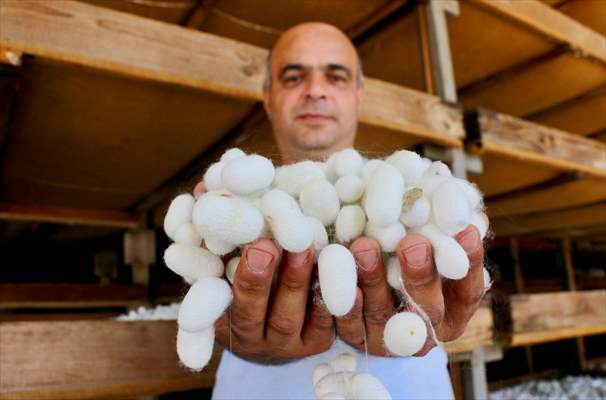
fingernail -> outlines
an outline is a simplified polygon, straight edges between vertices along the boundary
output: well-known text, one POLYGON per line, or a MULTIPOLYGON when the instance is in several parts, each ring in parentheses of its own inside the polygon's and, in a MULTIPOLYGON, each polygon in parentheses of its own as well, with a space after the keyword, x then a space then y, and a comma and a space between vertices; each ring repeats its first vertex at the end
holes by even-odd
POLYGON ((354 255, 356 260, 359 267, 367 271, 373 269, 377 265, 378 259, 378 253, 376 249, 370 249, 364 251, 356 252, 354 255))
POLYGON ((418 268, 424 266, 427 262, 428 257, 429 253, 428 245, 425 243, 419 243, 406 248, 400 253, 406 262, 409 267, 418 268))
POLYGON ((472 253, 481 245, 481 240, 477 229, 469 229, 465 234, 458 238, 460 244, 468 255, 472 253))
POLYGON ((302 251, 304 252, 296 253, 288 253, 287 258, 288 256, 288 264, 290 267, 297 268, 301 267, 307 264, 310 255, 310 251, 302 251))
POLYGON ((269 253, 259 249, 255 248, 249 248, 246 253, 246 263, 248 268, 253 272, 258 273, 262 273, 266 271, 273 259, 273 255, 269 253))

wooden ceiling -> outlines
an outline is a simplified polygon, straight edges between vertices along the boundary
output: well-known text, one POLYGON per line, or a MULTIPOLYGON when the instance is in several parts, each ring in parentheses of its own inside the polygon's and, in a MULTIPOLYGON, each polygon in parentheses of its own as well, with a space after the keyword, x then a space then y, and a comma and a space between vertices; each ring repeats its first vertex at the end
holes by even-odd
MULTIPOLYGON (((606 3, 602 0, 546 0, 532 5, 547 16, 548 27, 500 9, 485 0, 459 0, 460 15, 447 20, 455 79, 461 108, 451 107, 424 93, 428 83, 423 55, 422 14, 416 1, 357 0, 284 2, 227 0, 87 0, 69 4, 64 13, 72 17, 54 25, 51 17, 39 20, 68 33, 64 36, 19 30, 32 44, 4 42, 9 51, 15 44, 24 52, 21 67, 1 69, 0 144, 2 151, 0 198, 1 202, 144 212, 142 203, 162 208, 160 200, 148 201, 156 192, 187 188, 187 182, 174 180, 187 168, 199 167, 210 160, 211 149, 235 143, 219 139, 227 137, 239 138, 238 146, 276 156, 268 122, 259 114, 258 103, 265 53, 283 30, 296 23, 312 20, 330 22, 348 33, 358 48, 367 78, 367 103, 356 145, 370 154, 384 154, 395 148, 407 148, 425 142, 461 147, 463 135, 462 111, 482 107, 575 134, 601 138, 606 130, 606 56, 592 50, 592 42, 603 43, 606 32, 606 3), (245 122, 256 114, 254 125, 245 122), (219 36, 200 36, 199 31, 219 36)), ((571 170, 554 164, 530 162, 488 149, 483 154, 484 174, 471 177, 487 195, 516 214, 539 211, 520 202, 511 205, 498 196, 527 188, 530 197, 539 183, 552 181, 571 170)), ((578 196, 569 196, 569 185, 550 187, 550 195, 562 200, 549 209, 581 206, 606 200, 605 177, 594 176, 575 184, 578 196), (604 195, 592 185, 605 188, 604 195)), ((32 1, 29 16, 61 14, 55 3, 45 5, 32 1)), ((506 216, 500 210, 494 216, 506 216)))

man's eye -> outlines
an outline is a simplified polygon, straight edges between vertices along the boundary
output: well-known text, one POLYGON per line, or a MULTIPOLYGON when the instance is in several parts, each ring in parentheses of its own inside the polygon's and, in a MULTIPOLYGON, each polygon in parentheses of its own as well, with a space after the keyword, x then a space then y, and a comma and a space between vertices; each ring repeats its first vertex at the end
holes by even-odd
POLYGON ((297 75, 293 75, 291 76, 287 76, 284 78, 284 82, 287 83, 296 83, 301 81, 302 77, 297 75))
POLYGON ((346 82, 347 80, 348 79, 344 76, 340 75, 331 75, 330 78, 332 81, 339 82, 346 82))

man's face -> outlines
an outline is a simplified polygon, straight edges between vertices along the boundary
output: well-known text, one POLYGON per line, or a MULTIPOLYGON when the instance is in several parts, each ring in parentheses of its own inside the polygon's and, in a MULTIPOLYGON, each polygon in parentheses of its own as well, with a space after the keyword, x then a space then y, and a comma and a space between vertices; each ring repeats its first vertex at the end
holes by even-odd
POLYGON ((272 85, 269 90, 264 90, 264 104, 278 142, 285 141, 300 151, 314 151, 333 150, 342 143, 352 144, 357 126, 357 117, 362 103, 363 87, 356 82, 358 63, 356 52, 347 38, 333 28, 321 26, 316 26, 296 28, 283 36, 273 50, 271 64, 272 85))

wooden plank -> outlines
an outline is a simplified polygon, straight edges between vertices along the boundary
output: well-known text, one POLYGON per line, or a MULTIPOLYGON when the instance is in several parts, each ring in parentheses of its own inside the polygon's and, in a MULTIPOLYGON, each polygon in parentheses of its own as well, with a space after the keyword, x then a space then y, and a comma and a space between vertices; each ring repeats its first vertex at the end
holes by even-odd
POLYGON ((112 307, 127 308, 141 305, 147 303, 144 287, 121 284, 104 284, 64 283, 0 283, 0 309, 17 309, 34 308, 39 309, 62 308, 108 308, 112 307))
POLYGON ((183 20, 185 16, 189 14, 195 5, 196 0, 80 0, 82 2, 114 10, 132 14, 142 17, 161 21, 172 24, 177 24, 183 20))
POLYGON ((145 296, 145 291, 143 287, 124 284, 99 284, 77 283, 0 283, 0 302, 16 301, 68 301, 79 300, 84 301, 107 300, 142 300, 145 296))
POLYGON ((491 220, 491 226, 497 236, 516 236, 532 234, 536 234, 540 232, 552 232, 556 231, 563 232, 574 229, 597 228, 603 228, 606 221, 606 203, 600 203, 600 204, 545 213, 538 213, 508 217, 495 218, 491 220))
POLYGON ((584 135, 589 135, 606 129, 606 114, 602 111, 606 109, 606 86, 602 86, 597 89, 591 91, 580 96, 564 102, 532 115, 528 116, 527 119, 540 124, 550 126, 568 132, 584 135))
POLYGON ((511 295, 511 307, 513 326, 510 346, 518 346, 581 336, 597 334, 606 332, 606 290, 597 290, 593 291, 566 292, 525 295, 511 295))
POLYGON ((181 24, 189 28, 200 30, 204 27, 204 23, 212 9, 216 4, 219 0, 198 0, 198 3, 187 17, 185 21, 181 24))
POLYGON ((473 0, 476 4, 507 17, 559 42, 568 44, 572 49, 577 50, 583 55, 590 56, 606 64, 606 38, 598 33, 560 12, 538 1, 526 0, 473 0))
POLYGON ((66 208, 36 205, 29 205, 9 203, 0 203, 0 220, 41 222, 48 223, 75 225, 100 226, 133 229, 141 226, 143 217, 139 214, 126 212, 118 210, 104 210, 86 209, 66 208))
POLYGON ((606 35, 606 5, 603 0, 568 0, 559 2, 562 3, 556 6, 558 10, 591 29, 602 35, 606 35))
POLYGON ((406 4, 408 0, 394 0, 386 2, 368 15, 360 20, 350 27, 344 30, 347 36, 353 39, 362 37, 367 32, 375 27, 380 23, 406 4))
POLYGON ((483 108, 466 116, 466 124, 470 138, 470 149, 477 152, 498 154, 511 157, 516 160, 545 166, 566 171, 580 171, 596 177, 606 177, 606 145, 596 141, 551 128, 546 127, 503 114, 488 111, 483 108))
POLYGON ((548 166, 535 164, 524 162, 513 162, 518 160, 508 155, 485 153, 481 156, 483 167, 483 173, 479 175, 469 175, 469 180, 477 184, 488 201, 496 196, 507 196, 511 193, 519 193, 525 188, 532 187, 546 181, 550 181, 562 174, 548 166))
POLYGON ((553 47, 553 43, 531 31, 524 29, 499 15, 480 7, 468 1, 460 1, 461 12, 459 17, 450 19, 448 25, 452 52, 455 56, 453 60, 456 82, 459 88, 461 88, 505 70, 513 66, 522 64, 542 54, 548 53, 553 47))
POLYGON ((0 21, 3 27, 0 33, 0 44, 38 56, 146 79, 175 84, 248 99, 259 100, 264 67, 267 51, 257 47, 185 28, 74 1, 42 2, 35 0, 10 0, 0 3, 0 21))
POLYGON ((365 79, 365 100, 360 118, 360 122, 381 128, 385 128, 400 132, 406 132, 416 136, 423 137, 433 142, 447 146, 458 147, 462 146, 461 140, 464 136, 461 111, 457 106, 446 104, 437 97, 418 92, 414 90, 377 80, 365 79))
POLYGON ((6 322, 0 324, 0 371, 0 398, 5 399, 69 399, 118 398, 166 393, 172 391, 212 387, 215 372, 221 350, 216 345, 213 360, 201 373, 195 374, 187 371, 179 365, 175 345, 177 326, 175 321, 139 321, 127 322, 107 320, 80 321, 6 322))
MULTIPOLYGON (((247 100, 261 100, 261 89, 267 50, 231 40, 97 7, 71 1, 43 3, 33 0, 16 1, 9 0, 0 3, 0 16, 3 28, 0 32, 0 44, 38 56, 104 70, 133 77, 180 85, 247 100), (30 20, 30 24, 23 24, 22 20, 30 20)), ((368 78, 365 83, 366 89, 366 102, 360 117, 361 122, 437 140, 442 144, 459 145, 464 132, 459 123, 459 110, 443 104, 435 97, 368 78)))
POLYGON ((523 191, 513 196, 492 200, 488 199, 486 202, 487 212, 489 217, 493 218, 538 212, 555 211, 555 210, 591 204, 606 200, 606 181, 602 179, 590 178, 583 178, 585 179, 576 180, 542 189, 523 191))
POLYGON ((395 20, 360 43, 357 48, 362 62, 365 76, 378 77, 385 81, 421 91, 425 89, 424 65, 419 53, 421 49, 421 39, 418 34, 421 16, 413 13, 395 20))
POLYGON ((559 49, 556 49, 547 53, 538 55, 530 61, 526 61, 518 65, 507 65, 505 69, 476 83, 472 83, 459 89, 459 98, 468 108, 479 107, 484 107, 515 116, 522 117, 539 112, 543 110, 579 96, 606 83, 606 68, 598 63, 591 60, 579 58, 572 54, 559 49))
POLYGON ((3 201, 34 204, 54 205, 64 207, 82 207, 125 210, 183 167, 198 154, 211 146, 253 107, 254 103, 182 87, 134 79, 93 69, 55 62, 29 56, 23 62, 21 88, 13 113, 10 131, 10 144, 7 149, 0 185, 3 201), (44 117, 32 119, 32 114, 44 117))
POLYGON ((488 304, 484 303, 474 314, 468 323, 462 336, 453 341, 443 343, 445 350, 450 354, 469 352, 475 348, 486 346, 490 345, 494 343, 494 330, 492 310, 488 304))

